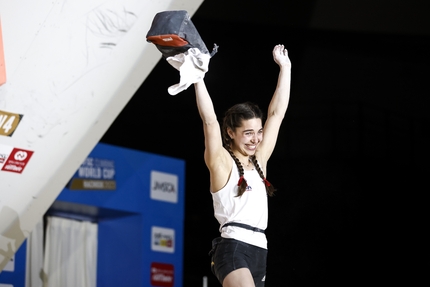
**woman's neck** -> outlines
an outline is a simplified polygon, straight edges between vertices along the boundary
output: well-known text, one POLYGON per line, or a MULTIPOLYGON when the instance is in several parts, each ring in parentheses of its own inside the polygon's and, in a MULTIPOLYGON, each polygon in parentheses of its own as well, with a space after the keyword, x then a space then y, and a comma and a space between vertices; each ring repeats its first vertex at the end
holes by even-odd
POLYGON ((253 169, 253 163, 250 156, 242 156, 244 155, 238 156, 236 155, 237 159, 238 158, 245 170, 249 170, 253 169))

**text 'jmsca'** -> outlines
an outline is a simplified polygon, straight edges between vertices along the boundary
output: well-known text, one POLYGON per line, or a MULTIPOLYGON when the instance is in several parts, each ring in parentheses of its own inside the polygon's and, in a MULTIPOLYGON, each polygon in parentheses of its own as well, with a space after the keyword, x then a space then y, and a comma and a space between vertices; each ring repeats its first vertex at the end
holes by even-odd
POLYGON ((171 174, 163 172, 155 171, 151 171, 151 187, 150 185, 151 190, 150 195, 151 199, 156 200, 164 201, 172 203, 178 203, 178 176, 174 174, 171 174))

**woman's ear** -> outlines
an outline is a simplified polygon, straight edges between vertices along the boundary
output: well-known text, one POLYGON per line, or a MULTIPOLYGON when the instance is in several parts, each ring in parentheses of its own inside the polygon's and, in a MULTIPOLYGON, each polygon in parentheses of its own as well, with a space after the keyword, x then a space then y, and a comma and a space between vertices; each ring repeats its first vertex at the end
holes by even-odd
POLYGON ((233 139, 234 135, 234 132, 229 128, 227 128, 227 134, 229 135, 230 139, 233 139))

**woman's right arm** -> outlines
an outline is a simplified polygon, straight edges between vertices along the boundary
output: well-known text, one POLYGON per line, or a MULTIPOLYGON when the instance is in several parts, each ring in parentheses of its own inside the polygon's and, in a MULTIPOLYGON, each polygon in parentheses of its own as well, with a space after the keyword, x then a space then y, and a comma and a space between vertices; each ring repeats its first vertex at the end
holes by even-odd
POLYGON ((228 159, 228 152, 224 149, 222 139, 221 130, 214 108, 213 103, 203 80, 194 84, 196 95, 196 101, 199 113, 203 123, 205 142, 205 151, 204 156, 205 162, 210 172, 211 182, 211 190, 216 191, 225 185, 231 168, 231 163, 228 159))

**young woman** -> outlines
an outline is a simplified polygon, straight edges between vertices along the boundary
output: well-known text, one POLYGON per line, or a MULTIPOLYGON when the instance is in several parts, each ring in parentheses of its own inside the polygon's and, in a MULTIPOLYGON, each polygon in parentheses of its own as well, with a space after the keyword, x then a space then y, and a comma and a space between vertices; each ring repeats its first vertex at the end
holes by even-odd
POLYGON ((267 195, 273 195, 274 187, 266 180, 267 172, 267 163, 274 149, 280 127, 289 103, 291 66, 287 51, 283 45, 276 45, 273 50, 273 57, 280 69, 277 86, 268 109, 267 119, 263 128, 263 116, 261 110, 254 104, 247 102, 232 107, 226 112, 221 129, 217 120, 212 101, 203 80, 195 84, 197 106, 203 122, 205 141, 204 159, 210 173, 210 188, 213 198, 215 216, 221 225, 220 230, 221 236, 213 241, 211 269, 224 287, 253 286, 259 287, 264 286, 267 252, 267 241, 264 232, 267 225, 267 195))

